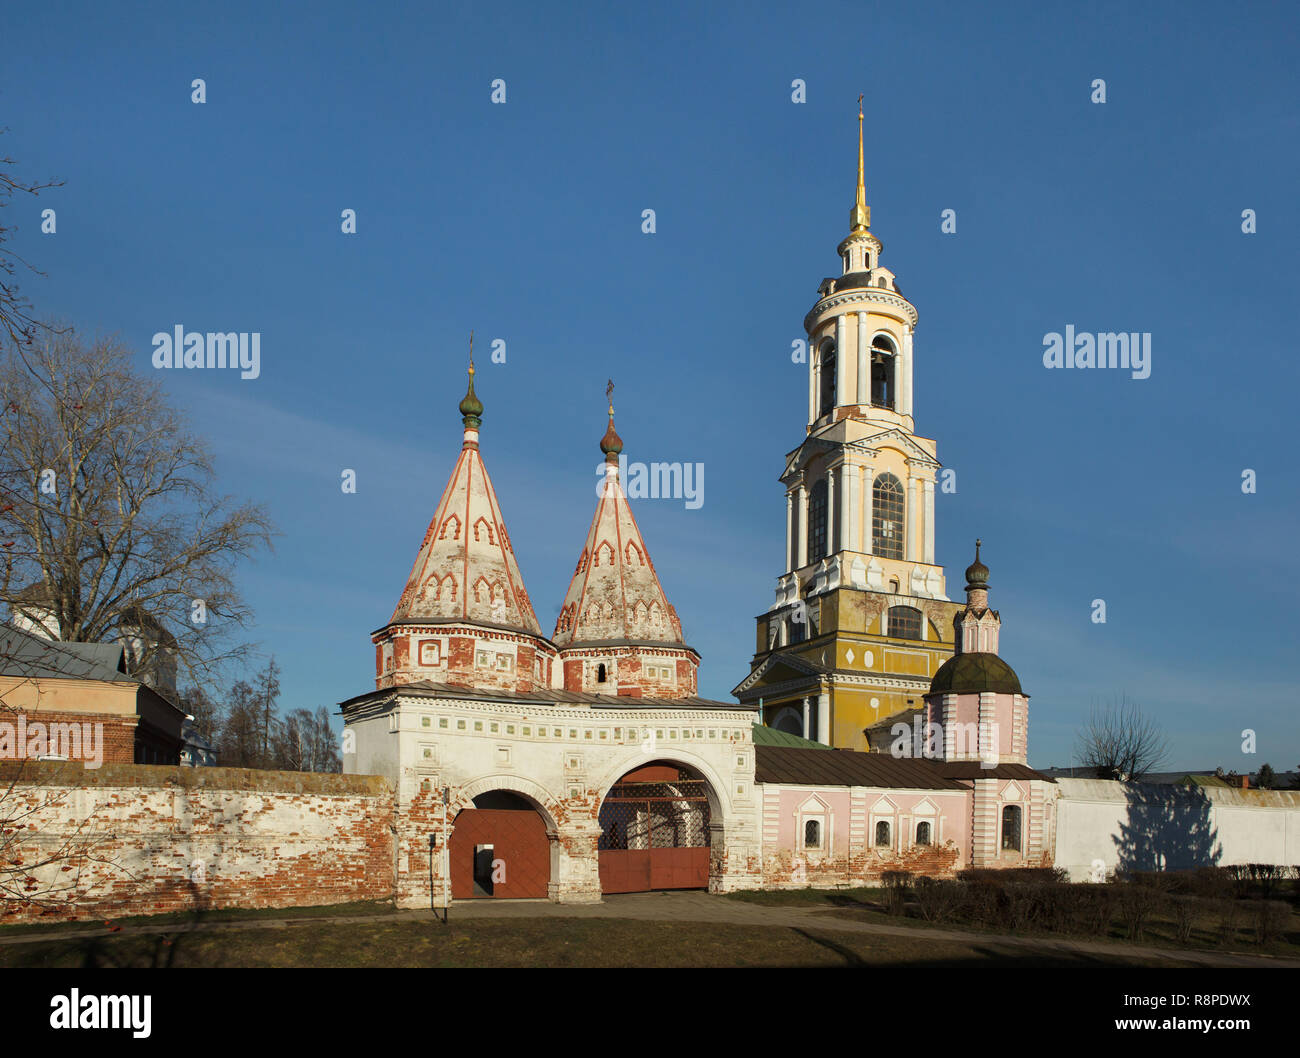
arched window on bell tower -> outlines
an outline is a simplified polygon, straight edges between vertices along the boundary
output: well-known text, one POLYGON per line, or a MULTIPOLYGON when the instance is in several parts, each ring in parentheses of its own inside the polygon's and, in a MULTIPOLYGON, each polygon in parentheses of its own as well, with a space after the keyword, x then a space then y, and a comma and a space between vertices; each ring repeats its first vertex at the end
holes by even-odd
POLYGON ((892 410, 895 406, 896 350, 892 341, 886 335, 878 335, 872 340, 871 357, 871 402, 873 406, 885 408, 892 410))
POLYGON ((904 539, 904 497, 902 483, 891 474, 885 473, 878 475, 873 484, 872 538, 873 554, 882 558, 902 559, 904 539))
POLYGON ((814 484, 810 492, 808 522, 809 548, 808 563, 816 562, 827 555, 827 510, 828 490, 827 481, 823 478, 814 484))
POLYGON ((834 409, 836 402, 836 351, 834 339, 826 338, 820 346, 820 388, 818 417, 830 414, 834 409))

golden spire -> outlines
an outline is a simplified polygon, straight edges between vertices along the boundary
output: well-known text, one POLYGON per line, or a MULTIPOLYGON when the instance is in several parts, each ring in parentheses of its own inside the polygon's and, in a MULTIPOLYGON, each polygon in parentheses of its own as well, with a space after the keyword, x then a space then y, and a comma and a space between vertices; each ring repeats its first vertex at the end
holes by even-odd
POLYGON ((868 231, 870 223, 870 210, 866 203, 864 165, 863 130, 863 95, 859 95, 859 147, 858 174, 855 205, 851 213, 851 234, 862 234, 868 231))

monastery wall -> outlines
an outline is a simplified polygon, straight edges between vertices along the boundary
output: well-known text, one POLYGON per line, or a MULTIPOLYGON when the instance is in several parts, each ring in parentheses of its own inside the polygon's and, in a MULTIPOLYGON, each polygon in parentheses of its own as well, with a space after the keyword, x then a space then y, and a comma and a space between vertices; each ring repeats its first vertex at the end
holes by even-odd
MULTIPOLYGON (((22 888, 13 864, 36 865, 66 847, 70 853, 45 867, 32 866, 36 894, 75 884, 77 902, 54 915, 103 918, 230 907, 269 908, 331 904, 391 898, 394 889, 393 790, 385 778, 370 776, 160 766, 106 765, 96 771, 58 762, 26 762, 12 788, 13 766, 0 771, 0 877, 10 889, 22 888)), ((0 901, 0 922, 41 919, 42 907, 0 901)))
POLYGON ((1072 880, 1083 881, 1104 870, 1178 870, 1210 865, 1224 866, 1247 863, 1300 866, 1300 791, 1271 791, 1124 783, 1101 780, 1060 778, 1057 806, 1056 865, 1069 869, 1072 880))

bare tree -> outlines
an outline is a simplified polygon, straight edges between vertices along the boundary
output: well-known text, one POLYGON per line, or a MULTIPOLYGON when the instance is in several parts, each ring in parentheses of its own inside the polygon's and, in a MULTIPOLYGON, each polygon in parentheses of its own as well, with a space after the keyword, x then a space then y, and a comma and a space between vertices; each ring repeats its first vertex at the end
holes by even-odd
MULTIPOLYGON (((44 274, 20 257, 6 245, 11 239, 16 227, 4 219, 0 219, 0 333, 13 342, 31 343, 34 334, 44 326, 32 317, 30 303, 20 292, 14 274, 21 268, 37 275, 44 274)), ((0 156, 0 209, 5 208, 16 192, 38 198, 40 191, 62 186, 62 182, 27 183, 13 175, 12 168, 16 163, 12 157, 0 156)), ((0 135, 7 131, 0 128, 0 135)))
POLYGON ((1167 756, 1168 744, 1160 730, 1150 719, 1143 716, 1138 706, 1125 697, 1104 708, 1093 707, 1088 723, 1079 734, 1076 754, 1083 766, 1094 769, 1097 777, 1128 782, 1138 781, 1145 775, 1157 769, 1167 756))
POLYGON ((133 371, 130 350, 113 340, 83 341, 72 331, 46 331, 33 346, 10 345, 0 359, 0 457, 0 603, 41 623, 60 640, 94 642, 125 640, 133 643, 133 671, 146 676, 170 665, 200 684, 219 663, 244 657, 249 647, 231 642, 233 632, 248 621, 249 612, 233 581, 236 564, 269 544, 273 529, 263 508, 216 494, 208 447, 165 400, 160 384, 133 371))
POLYGON ((256 687, 262 722, 262 742, 261 751, 262 767, 272 767, 272 757, 273 723, 279 724, 278 701, 280 693, 279 668, 273 655, 257 677, 256 687))

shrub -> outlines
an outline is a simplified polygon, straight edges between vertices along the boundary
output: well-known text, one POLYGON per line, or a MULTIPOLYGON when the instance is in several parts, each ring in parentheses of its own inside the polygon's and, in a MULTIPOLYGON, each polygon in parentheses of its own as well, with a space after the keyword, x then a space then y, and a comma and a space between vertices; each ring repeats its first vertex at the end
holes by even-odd
POLYGON ((1119 912, 1127 930, 1128 940, 1139 941, 1144 938, 1146 925, 1150 918, 1160 907, 1166 898, 1160 886, 1138 882, 1131 882, 1119 885, 1119 912))
POLYGON ((1086 928, 1095 935, 1106 937, 1110 935, 1118 901, 1119 886, 1115 882, 1102 885, 1091 885, 1086 887, 1083 893, 1083 906, 1086 928))
POLYGON ((964 910, 967 916, 976 923, 989 927, 1003 926, 1005 920, 1006 900, 1003 887, 994 881, 982 879, 960 883, 965 886, 965 901, 964 910))
POLYGON ((937 922, 943 921, 958 911, 965 902, 965 893, 963 883, 957 881, 920 877, 915 880, 915 896, 919 911, 926 921, 937 922))
POLYGON ((886 910, 890 915, 900 915, 904 912, 906 894, 910 879, 910 875, 906 872, 900 871, 884 871, 880 877, 885 890, 886 910))
POLYGON ((1085 903, 1087 891, 1091 886, 1087 884, 1065 884, 1045 886, 1042 891, 1043 903, 1043 926, 1056 933, 1070 933, 1076 929, 1085 910, 1085 903))
POLYGON ((1200 867, 1187 877, 1187 891, 1192 895, 1215 900, 1229 897, 1233 888, 1233 877, 1224 867, 1200 867))
POLYGON ((1047 883, 1064 883, 1069 881, 1069 871, 1063 868, 1053 867, 1039 867, 1037 868, 1012 868, 1004 869, 982 868, 968 868, 958 873, 958 878, 965 882, 988 881, 1005 884, 1032 882, 1047 883))
POLYGON ((1043 902, 1043 885, 1034 883, 1024 883, 1007 886, 1005 891, 1008 902, 1008 910, 1012 928, 1017 931, 1021 931, 1033 928, 1041 923, 1043 902))
POLYGON ((1174 916, 1175 936, 1178 942, 1182 944, 1189 943, 1201 902, 1196 896, 1180 895, 1169 898, 1174 916))
POLYGON ((1255 940, 1258 945, 1262 946, 1277 938, 1281 933, 1290 916, 1290 907, 1281 901, 1263 900, 1254 907, 1254 922, 1255 940))
POLYGON ((1247 875, 1254 889, 1266 900, 1270 900, 1279 887, 1282 880, 1289 873, 1287 868, 1279 865, 1263 864, 1247 864, 1246 869, 1247 875))
POLYGON ((1237 930, 1240 913, 1240 904, 1234 899, 1230 898, 1218 901, 1217 905, 1218 913, 1218 919, 1217 923, 1220 943, 1224 944, 1235 943, 1237 936, 1237 930))

